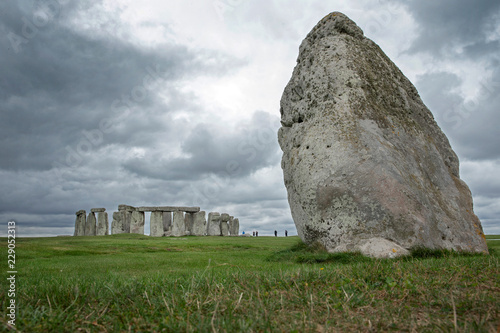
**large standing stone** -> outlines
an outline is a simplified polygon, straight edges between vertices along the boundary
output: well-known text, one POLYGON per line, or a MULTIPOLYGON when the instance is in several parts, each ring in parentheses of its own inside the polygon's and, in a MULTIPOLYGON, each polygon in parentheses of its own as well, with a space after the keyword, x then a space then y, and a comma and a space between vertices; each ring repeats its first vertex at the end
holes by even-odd
POLYGON ((132 206, 126 205, 119 205, 118 207, 119 211, 123 213, 122 220, 122 226, 123 233, 130 233, 130 227, 132 219, 132 212, 136 211, 136 208, 132 206))
POLYGON ((281 126, 278 136, 283 153, 282 166, 292 214, 299 235, 306 243, 319 242, 330 251, 360 251, 376 257, 388 256, 388 252, 404 253, 412 247, 443 248, 479 252, 488 252, 480 221, 474 213, 471 194, 467 186, 459 177, 459 162, 447 139, 420 98, 416 89, 375 43, 363 36, 362 30, 342 13, 332 13, 320 21, 301 44, 296 67, 281 99, 281 126))
POLYGON ((111 234, 115 235, 116 234, 128 233, 129 232, 125 224, 125 211, 119 211, 117 212, 113 212, 113 219, 111 225, 111 234))
POLYGON ((227 236, 229 235, 229 231, 228 222, 222 221, 220 223, 220 231, 222 236, 227 236))
POLYGON ((130 233, 134 233, 144 235, 145 216, 144 212, 135 210, 131 214, 131 215, 130 233))
POLYGON ((163 226, 164 234, 170 234, 172 229, 172 212, 168 211, 164 211, 162 216, 163 218, 163 226))
POLYGON ((79 210, 79 211, 75 213, 76 217, 75 224, 75 229, 74 236, 83 236, 85 235, 86 221, 86 211, 84 210, 79 210))
POLYGON ((233 218, 232 221, 232 225, 230 229, 230 235, 234 236, 238 236, 239 232, 239 219, 237 218, 233 218))
POLYGON ((97 215, 97 224, 96 235, 99 236, 109 235, 109 230, 108 213, 104 211, 99 211, 97 215))
POLYGON ((205 235, 207 230, 206 226, 207 222, 205 217, 206 213, 205 211, 201 211, 194 214, 194 218, 192 234, 196 236, 203 236, 205 235))
POLYGON ((173 215, 172 236, 177 236, 177 237, 186 235, 186 230, 184 217, 184 213, 181 211, 175 211, 174 210, 173 215))
POLYGON ((211 212, 208 214, 207 229, 207 235, 210 236, 220 236, 221 234, 220 219, 220 214, 217 212, 211 212))
POLYGON ((185 213, 184 220, 186 234, 191 235, 193 231, 194 217, 194 213, 185 213))
POLYGON ((156 237, 160 237, 164 236, 163 217, 162 218, 163 212, 161 211, 153 211, 152 213, 151 211, 150 224, 150 236, 156 237))
POLYGON ((86 222, 85 233, 86 236, 95 236, 96 234, 96 217, 94 212, 90 212, 88 215, 86 222))

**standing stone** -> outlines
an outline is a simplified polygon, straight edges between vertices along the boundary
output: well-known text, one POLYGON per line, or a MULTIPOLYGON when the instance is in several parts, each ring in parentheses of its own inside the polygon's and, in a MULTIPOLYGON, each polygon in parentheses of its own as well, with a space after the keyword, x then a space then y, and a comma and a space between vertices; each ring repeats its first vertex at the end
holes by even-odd
POLYGON ((96 235, 99 236, 109 235, 109 230, 108 213, 104 211, 99 211, 97 217, 97 224, 96 235))
POLYGON ((122 226, 123 233, 130 233, 130 228, 132 217, 132 212, 136 211, 136 208, 132 206, 124 205, 119 205, 118 208, 123 214, 122 219, 122 226))
POLYGON ((74 236, 83 236, 85 235, 86 221, 86 211, 84 210, 80 210, 75 213, 76 217, 75 224, 75 229, 74 236))
POLYGON ((151 211, 150 224, 150 236, 155 237, 161 237, 164 235, 163 218, 163 212, 161 211, 153 211, 152 213, 151 211))
POLYGON ((186 233, 187 235, 191 235, 193 231, 194 217, 194 213, 188 213, 186 212, 185 214, 184 221, 186 233))
POLYGON ((140 211, 132 211, 131 216, 130 233, 134 233, 144 235, 145 216, 144 212, 140 211))
POLYGON ((220 223, 220 231, 222 236, 227 236, 229 235, 229 231, 228 222, 222 221, 220 223))
POLYGON ((175 211, 174 210, 173 215, 172 236, 176 236, 177 237, 186 235, 186 230, 184 217, 184 213, 181 211, 175 211))
POLYGON ((238 236, 239 232, 239 220, 238 218, 234 218, 232 228, 231 235, 236 236, 238 236))
MULTIPOLYGON (((123 211, 113 212, 113 220, 111 226, 111 232, 113 235, 116 234, 129 233, 130 231, 130 222, 126 222, 128 221, 126 219, 129 215, 127 211, 121 210, 123 211)), ((131 211, 130 214, 131 216, 131 211)))
POLYGON ((404 254, 412 247, 443 248, 463 251, 488 252, 480 221, 474 213, 471 194, 467 186, 459 177, 459 162, 446 137, 436 123, 432 114, 422 102, 416 89, 375 43, 363 36, 363 31, 345 15, 335 12, 322 19, 301 44, 296 67, 281 99, 281 127, 278 134, 280 146, 283 151, 282 164, 291 212, 299 235, 306 243, 320 242, 329 251, 357 251, 376 257, 389 257, 391 253, 404 254))
POLYGON ((231 236, 235 235, 233 234, 233 230, 234 216, 230 216, 228 223, 229 233, 230 237, 231 236))
POLYGON ((206 233, 206 226, 207 222, 205 217, 206 213, 205 211, 199 211, 201 212, 194 213, 194 219, 193 226, 192 235, 199 236, 204 236, 206 233))
POLYGON ((207 228, 207 232, 206 232, 208 236, 220 236, 221 234, 220 219, 220 214, 217 212, 210 212, 208 215, 207 228))
POLYGON ((85 234, 87 236, 95 236, 96 234, 96 217, 94 212, 90 212, 88 216, 86 221, 85 234))
POLYGON ((169 235, 171 234, 172 226, 172 212, 168 211, 164 211, 162 216, 163 220, 163 227, 164 233, 165 235, 169 235))

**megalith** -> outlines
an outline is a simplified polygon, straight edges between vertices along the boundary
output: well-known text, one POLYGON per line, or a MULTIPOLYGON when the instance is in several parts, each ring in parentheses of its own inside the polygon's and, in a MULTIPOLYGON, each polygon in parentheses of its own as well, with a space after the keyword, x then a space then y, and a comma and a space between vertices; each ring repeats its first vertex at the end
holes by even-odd
POLYGON ((163 220, 163 225, 164 235, 166 235, 170 236, 172 229, 172 212, 168 211, 164 211, 162 216, 163 220))
POLYGON ((238 236, 239 234, 239 219, 237 218, 233 218, 232 220, 232 224, 230 230, 230 235, 233 236, 238 236))
POLYGON ((150 236, 156 237, 160 237, 164 236, 163 217, 163 212, 161 211, 153 211, 151 212, 150 221, 150 236))
POLYGON ((75 229, 74 236, 83 236, 85 235, 86 221, 86 211, 84 210, 80 210, 75 213, 76 217, 75 224, 75 229))
POLYGON ((207 228, 207 232, 205 233, 209 236, 220 236, 221 234, 221 230, 220 223, 221 225, 220 218, 220 213, 216 212, 210 212, 208 215, 207 228))
POLYGON ((186 231, 184 213, 183 211, 174 211, 173 213, 172 236, 176 236, 177 237, 186 235, 186 231))
POLYGON ((85 235, 88 236, 95 236, 96 234, 96 218, 95 213, 91 211, 88 215, 87 219, 86 220, 85 235))
POLYGON ((131 216, 130 233, 132 233, 144 235, 145 217, 145 213, 142 211, 138 211, 136 210, 131 213, 131 216))
POLYGON ((194 213, 190 213, 186 212, 184 216, 184 218, 185 230, 187 235, 191 235, 193 231, 194 217, 194 213))
POLYGON ((307 36, 300 46, 298 59, 291 78, 284 91, 281 101, 281 127, 278 134, 279 143, 283 152, 282 166, 291 212, 299 235, 305 243, 319 242, 329 251, 360 251, 373 257, 389 257, 390 253, 405 254, 408 249, 418 247, 478 252, 488 252, 480 221, 474 213, 471 194, 468 187, 459 177, 459 162, 446 137, 439 127, 412 84, 374 42, 364 36, 362 30, 344 14, 335 12, 322 19, 307 36))
POLYGON ((109 235, 109 228, 108 215, 106 211, 105 213, 105 208, 94 208, 90 210, 92 211, 91 212, 97 213, 97 218, 96 235, 99 236, 109 235))
POLYGON ((199 211, 201 212, 194 213, 194 217, 192 235, 199 236, 203 236, 205 235, 207 230, 206 225, 207 224, 206 217, 206 212, 204 211, 199 211))

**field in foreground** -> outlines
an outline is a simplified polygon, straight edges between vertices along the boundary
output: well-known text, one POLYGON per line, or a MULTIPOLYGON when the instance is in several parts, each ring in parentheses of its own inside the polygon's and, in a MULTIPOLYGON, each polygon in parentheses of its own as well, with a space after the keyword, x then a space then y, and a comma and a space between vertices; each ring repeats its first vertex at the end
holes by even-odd
MULTIPOLYGON (((444 252, 417 252, 413 257, 393 260, 377 260, 351 254, 329 254, 303 246, 297 237, 280 238, 270 237, 203 237, 157 238, 128 234, 102 237, 25 238, 16 240, 16 282, 18 311, 15 329, 24 332, 138 332, 277 332, 418 331, 498 332, 500 328, 500 240, 487 241, 492 255, 460 255, 444 252)), ((2 278, 0 289, 0 330, 9 331, 6 314, 8 302, 6 278, 2 278)), ((0 243, 4 259, 0 264, 1 273, 7 272, 7 242, 3 238, 0 243)), ((490 239, 500 239, 500 236, 489 236, 490 239)))

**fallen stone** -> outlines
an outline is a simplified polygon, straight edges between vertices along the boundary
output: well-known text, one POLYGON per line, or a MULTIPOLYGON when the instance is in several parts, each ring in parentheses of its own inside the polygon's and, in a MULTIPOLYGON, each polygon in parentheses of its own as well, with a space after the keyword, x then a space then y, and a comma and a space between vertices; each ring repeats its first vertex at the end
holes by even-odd
POLYGON ((207 224, 205 214, 206 216, 206 211, 199 211, 201 212, 194 213, 194 217, 192 235, 199 236, 204 236, 206 233, 207 229, 206 224, 207 224))
POLYGON ((95 236, 96 234, 96 218, 95 213, 91 212, 88 215, 85 226, 85 235, 88 236, 95 236))
POLYGON ((342 13, 332 13, 318 23, 301 44, 296 66, 281 99, 281 127, 277 136, 283 153, 282 166, 291 212, 299 235, 305 243, 320 242, 328 251, 359 250, 368 255, 383 257, 394 248, 398 255, 413 247, 479 252, 488 252, 480 221, 474 213, 471 194, 467 186, 459 177, 459 162, 447 139, 420 98, 416 89, 374 42, 363 36, 363 31, 342 13))
POLYGON ((83 236, 85 235, 86 221, 86 211, 84 210, 79 210, 79 211, 74 214, 76 214, 75 225, 75 229, 74 236, 83 236))
POLYGON ((144 235, 144 233, 145 217, 144 212, 138 211, 136 210, 131 213, 130 233, 132 233, 144 235))
POLYGON ((186 228, 184 222, 184 213, 181 211, 174 211, 173 214, 172 232, 172 236, 178 237, 181 236, 185 236, 186 234, 186 228))
POLYGON ((205 233, 209 236, 220 236, 221 234, 220 219, 220 213, 216 212, 210 212, 208 215, 207 228, 207 232, 205 233))
POLYGON ((109 232, 108 213, 103 211, 99 212, 98 213, 97 218, 97 222, 96 235, 99 236, 104 236, 109 234, 109 232))
POLYGON ((105 212, 107 210, 104 208, 93 208, 92 207, 91 212, 97 213, 101 212, 105 212))
POLYGON ((161 237, 164 235, 163 220, 162 211, 154 211, 151 213, 150 220, 150 236, 155 237, 161 237))

